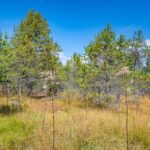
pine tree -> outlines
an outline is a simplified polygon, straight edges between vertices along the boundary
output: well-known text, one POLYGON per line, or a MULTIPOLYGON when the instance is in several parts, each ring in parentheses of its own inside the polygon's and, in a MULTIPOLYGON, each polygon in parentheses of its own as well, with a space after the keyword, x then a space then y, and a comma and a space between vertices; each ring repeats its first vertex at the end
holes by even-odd
POLYGON ((10 75, 11 73, 9 67, 10 69, 11 63, 11 49, 10 44, 8 40, 8 36, 7 33, 3 36, 1 32, 0 37, 0 83, 3 87, 5 93, 8 94, 9 92, 8 84, 10 81, 10 75))
POLYGON ((29 91, 28 95, 32 94, 32 90, 34 81, 35 78, 39 78, 42 71, 46 71, 55 70, 57 66, 58 57, 57 54, 60 50, 60 49, 57 43, 53 42, 53 40, 50 36, 51 31, 46 20, 41 16, 41 14, 33 10, 28 13, 26 17, 19 25, 16 29, 15 28, 14 35, 12 41, 13 48, 14 54, 14 62, 13 66, 14 70, 14 73, 17 78, 17 81, 20 86, 21 82, 21 79, 25 80, 28 86, 29 91))
MULTIPOLYGON (((115 73, 116 73, 120 66, 121 65, 119 64, 124 65, 125 61, 124 54, 124 49, 126 48, 127 44, 126 40, 125 40, 124 36, 120 36, 117 40, 115 32, 113 32, 111 27, 109 23, 106 28, 99 34, 98 35, 95 40, 90 43, 86 48, 85 50, 86 52, 87 57, 88 56, 90 61, 93 65, 93 67, 95 70, 95 76, 93 79, 94 84, 93 84, 96 88, 99 94, 99 95, 103 95, 103 98, 104 96, 108 104, 111 98, 109 96, 112 91, 113 82, 115 73)), ((102 98, 97 98, 100 99, 102 98)))

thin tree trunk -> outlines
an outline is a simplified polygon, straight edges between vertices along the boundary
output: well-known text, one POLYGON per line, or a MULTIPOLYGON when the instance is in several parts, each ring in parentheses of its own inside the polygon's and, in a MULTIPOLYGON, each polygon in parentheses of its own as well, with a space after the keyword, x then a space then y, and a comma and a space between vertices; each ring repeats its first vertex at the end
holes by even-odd
POLYGON ((117 95, 118 109, 118 124, 120 130, 121 128, 121 108, 120 95, 120 91, 118 91, 117 95))
POLYGON ((129 137, 128 124, 128 102, 127 91, 125 95, 126 109, 126 147, 127 145, 126 149, 129 150, 129 137))
POLYGON ((32 82, 30 82, 28 88, 28 96, 31 96, 33 91, 33 86, 32 82))
POLYGON ((109 100, 108 96, 109 90, 108 82, 109 82, 108 74, 106 72, 105 79, 105 93, 107 98, 106 101, 109 106, 109 100))
POLYGON ((7 100, 7 104, 8 106, 9 96, 9 88, 7 82, 6 84, 6 92, 7 100))
POLYGON ((22 93, 21 86, 21 80, 19 78, 17 82, 18 95, 18 99, 20 104, 22 103, 21 96, 21 91, 22 93))
POLYGON ((8 81, 4 82, 3 87, 3 91, 5 97, 6 95, 6 105, 8 105, 9 97, 9 88, 7 82, 8 81))
POLYGON ((55 150, 55 112, 54 103, 54 99, 52 95, 52 133, 53 131, 52 135, 53 136, 52 139, 53 137, 52 142, 53 146, 52 144, 52 150, 55 150))
POLYGON ((140 84, 139 82, 138 88, 139 88, 137 100, 136 107, 136 113, 137 113, 139 109, 140 97, 140 84))
POLYGON ((42 123, 42 129, 44 129, 45 120, 46 116, 47 103, 47 100, 45 100, 45 104, 44 115, 42 123))

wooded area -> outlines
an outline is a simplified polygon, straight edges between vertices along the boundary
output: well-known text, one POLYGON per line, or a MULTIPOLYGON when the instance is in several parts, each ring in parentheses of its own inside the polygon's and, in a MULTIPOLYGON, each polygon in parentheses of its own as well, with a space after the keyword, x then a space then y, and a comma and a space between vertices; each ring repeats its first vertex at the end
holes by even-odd
MULTIPOLYGON (((140 115, 143 117, 143 122, 148 120, 142 116, 144 107, 148 107, 150 94, 150 47, 146 42, 143 32, 140 30, 135 31, 132 38, 128 39, 125 35, 117 35, 109 23, 108 23, 104 29, 97 34, 85 48, 84 54, 80 54, 74 53, 72 57, 64 64, 61 61, 59 55, 63 51, 57 42, 54 41, 51 35, 51 30, 45 18, 39 13, 33 10, 28 12, 26 18, 20 22, 20 24, 14 27, 13 35, 10 38, 7 33, 0 33, 0 98, 7 100, 7 107, 0 106, 0 114, 15 113, 13 112, 9 112, 9 105, 19 106, 16 111, 23 111, 28 98, 30 100, 29 109, 33 110, 37 108, 36 115, 43 111, 42 120, 38 121, 42 124, 42 129, 46 130, 51 125, 47 124, 48 120, 49 107, 51 107, 52 113, 51 119, 52 131, 53 131, 51 135, 53 142, 46 144, 51 146, 53 150, 67 150, 71 150, 71 147, 65 145, 66 141, 61 145, 57 143, 57 139, 62 140, 65 139, 64 134, 62 139, 60 135, 64 133, 67 137, 68 141, 73 137, 77 139, 76 143, 81 143, 73 149, 72 150, 99 150, 99 147, 103 148, 107 146, 100 145, 97 147, 88 138, 87 143, 83 139, 85 133, 83 133, 83 137, 80 136, 79 131, 74 128, 72 119, 71 118, 75 117, 74 121, 80 122, 74 115, 79 111, 80 121, 83 115, 84 119, 88 122, 85 126, 91 125, 93 128, 88 130, 94 132, 94 143, 97 143, 96 139, 104 136, 95 133, 94 129, 99 129, 97 125, 91 124, 93 120, 91 117, 94 113, 95 121, 98 125, 98 121, 104 120, 108 113, 113 123, 111 135, 115 134, 114 128, 116 128, 116 136, 118 139, 123 136, 122 121, 125 125, 125 129, 126 147, 125 145, 118 147, 118 150, 124 150, 125 146, 127 150, 130 150, 135 146, 139 150, 149 150, 150 146, 148 135, 148 125, 144 128, 145 124, 143 124, 143 139, 138 136, 139 122, 134 118, 135 116, 133 111, 133 122, 132 133, 139 138, 131 139, 129 135, 129 124, 131 125, 132 114, 131 117, 129 113, 132 109, 137 113, 141 113, 137 118, 140 120, 140 115), (69 112, 68 125, 65 116, 64 123, 70 131, 66 132, 61 127, 55 130, 55 123, 61 123, 61 116, 58 111, 69 112), (112 119, 116 114, 111 115, 110 111, 114 111, 115 109, 118 114, 117 117, 117 121, 112 119), (134 140, 140 143, 138 148, 134 142, 134 140), (58 109, 57 120, 55 120, 55 113, 58 109), (74 135, 72 130, 73 130, 79 133, 74 135), (96 118, 96 114, 100 114, 100 117, 96 118), (140 102, 141 104, 141 111, 139 112, 140 102), (134 126, 137 126, 136 131, 134 131, 134 126), (124 117, 125 122, 120 120, 124 117), (82 111, 82 106, 85 110, 85 112, 82 111), (47 100, 51 100, 51 105, 47 100), (148 99, 146 102, 142 99, 148 99), (65 105, 63 101, 68 102, 65 105), (43 102, 38 102, 43 99, 43 102), (73 109, 72 112, 68 109, 73 109), (88 121, 88 114, 90 118, 88 121), (79 139, 75 136, 81 137, 79 139), (90 147, 88 144, 91 142, 90 147)), ((44 136, 41 141, 45 141, 47 133, 45 131, 44 136)), ((45 150, 49 148, 41 144, 40 146, 45 150)), ((106 123, 109 124, 107 120, 102 126, 105 130, 106 123)), ((115 147, 108 147, 109 150, 115 150, 115 147)), ((15 150, 15 144, 12 143, 9 145, 13 145, 15 150)), ((76 124, 78 126, 82 126, 82 124, 76 124)), ((37 148, 31 139, 33 145, 37 148)), ((118 142, 122 143, 122 141, 116 140, 118 142)), ((32 121, 36 124, 36 120, 32 121)), ((41 135, 36 136, 40 137, 41 135)))
POLYGON ((14 32, 12 37, 8 37, 7 33, 3 34, 2 32, 0 35, 0 79, 1 93, 8 96, 16 94, 19 96, 23 94, 30 96, 38 92, 46 92, 45 96, 50 94, 51 86, 55 86, 55 91, 63 91, 71 89, 79 93, 83 99, 87 99, 99 105, 108 104, 118 98, 128 90, 128 92, 133 94, 135 98, 134 100, 138 101, 141 96, 150 94, 150 84, 149 80, 150 74, 150 48, 146 43, 143 33, 140 30, 135 32, 132 39, 128 39, 123 35, 116 35, 109 23, 85 48, 85 54, 81 55, 75 53, 65 65, 62 64, 59 58, 59 53, 62 51, 58 44, 53 39, 51 36, 51 30, 46 20, 42 17, 40 13, 34 11, 30 11, 24 20, 20 22, 20 24, 14 28, 14 32))

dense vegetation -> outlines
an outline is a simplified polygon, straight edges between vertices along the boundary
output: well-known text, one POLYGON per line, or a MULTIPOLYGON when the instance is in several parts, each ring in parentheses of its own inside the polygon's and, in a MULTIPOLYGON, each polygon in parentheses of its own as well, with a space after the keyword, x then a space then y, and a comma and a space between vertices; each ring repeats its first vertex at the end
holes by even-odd
POLYGON ((150 140, 149 135, 150 127, 150 123, 147 115, 142 114, 149 103, 150 89, 150 48, 147 44, 143 34, 141 30, 137 30, 134 34, 132 38, 128 39, 123 35, 116 35, 109 23, 85 48, 85 52, 83 55, 74 53, 72 57, 63 65, 58 55, 62 51, 59 44, 54 41, 51 35, 51 30, 46 20, 37 11, 30 11, 27 15, 25 19, 21 21, 19 25, 14 28, 13 36, 9 37, 7 33, 0 33, 0 92, 1 96, 0 100, 0 122, 2 122, 0 126, 0 149, 24 149, 31 146, 35 149, 49 149, 55 142, 57 150, 98 150, 102 149, 117 150, 131 149, 140 150, 149 150, 150 146, 150 140), (52 100, 52 117, 48 110, 49 102, 39 102, 30 97, 39 98, 43 97, 65 100, 57 102, 55 107, 52 100), (51 124, 53 124, 52 131, 53 137, 49 134, 51 124), (143 104, 139 112, 140 102, 143 104), (54 120, 57 125, 57 129, 55 129, 54 120), (54 141, 54 136, 56 137, 56 141, 54 141), (148 100, 141 101, 146 98, 148 100), (53 138, 53 143, 50 142, 53 138), (57 119, 55 120, 55 114, 57 119))
MULTIPOLYGON (((59 89, 75 89, 79 91, 83 97, 91 100, 99 104, 108 103, 114 99, 114 95, 119 95, 124 92, 124 83, 128 83, 128 87, 135 96, 139 96, 141 94, 149 94, 150 59, 150 49, 145 40, 142 31, 136 31, 132 39, 126 39, 124 35, 118 36, 112 29, 110 24, 107 25, 105 29, 98 34, 95 39, 90 42, 85 48, 85 54, 81 55, 75 53, 69 61, 64 66, 59 59, 59 53, 61 50, 58 44, 54 41, 50 35, 51 31, 46 20, 38 12, 30 11, 26 17, 14 30, 13 36, 9 38, 7 34, 0 34, 0 84, 4 93, 7 95, 12 95, 18 93, 18 95, 24 94, 31 95, 36 91, 41 91, 44 84, 42 80, 41 74, 49 71, 51 74, 50 81, 53 75, 54 85, 56 82, 60 84, 59 89), (116 74, 125 67, 129 70, 130 75, 116 74)), ((50 82, 46 84, 50 86, 50 82)))

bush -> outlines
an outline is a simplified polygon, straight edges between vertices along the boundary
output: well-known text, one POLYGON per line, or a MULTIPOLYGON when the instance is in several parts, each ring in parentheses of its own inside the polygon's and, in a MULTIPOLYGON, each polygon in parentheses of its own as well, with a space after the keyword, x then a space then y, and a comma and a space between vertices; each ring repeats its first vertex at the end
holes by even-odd
POLYGON ((1 104, 0 107, 0 113, 5 115, 13 113, 22 112, 23 111, 23 107, 18 101, 14 100, 15 101, 11 101, 9 105, 7 104, 1 104))
POLYGON ((10 102, 10 107, 12 112, 19 112, 23 111, 23 106, 20 104, 21 103, 16 100, 14 100, 10 102))
POLYGON ((8 114, 12 111, 11 110, 9 105, 1 105, 0 108, 0 113, 3 114, 8 114))

